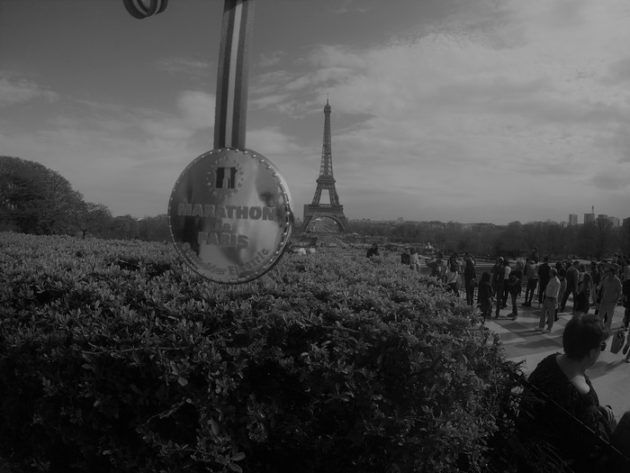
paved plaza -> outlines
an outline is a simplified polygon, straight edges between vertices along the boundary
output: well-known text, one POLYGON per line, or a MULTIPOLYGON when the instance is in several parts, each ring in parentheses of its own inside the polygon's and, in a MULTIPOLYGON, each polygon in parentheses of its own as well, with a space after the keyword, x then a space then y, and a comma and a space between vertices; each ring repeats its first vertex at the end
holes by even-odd
MULTIPOLYGON (((524 361, 522 369, 528 375, 546 355, 557 352, 562 352, 562 334, 564 327, 571 317, 571 303, 567 307, 567 312, 559 314, 559 321, 555 323, 551 333, 541 333, 536 330, 538 323, 540 311, 539 307, 519 307, 519 317, 515 320, 504 318, 494 319, 486 321, 486 326, 492 331, 499 335, 505 349, 506 356, 509 360, 517 362, 524 361)), ((602 353, 596 364, 587 372, 599 397, 601 404, 612 406, 618 420, 624 412, 630 410, 630 364, 624 361, 625 356, 620 351, 617 355, 610 352, 610 346, 612 338, 608 338, 607 347, 602 353)), ((612 325, 613 330, 620 327, 622 323, 624 308, 618 305, 615 312, 612 325)), ((508 317, 511 311, 503 308, 500 315, 508 317)))

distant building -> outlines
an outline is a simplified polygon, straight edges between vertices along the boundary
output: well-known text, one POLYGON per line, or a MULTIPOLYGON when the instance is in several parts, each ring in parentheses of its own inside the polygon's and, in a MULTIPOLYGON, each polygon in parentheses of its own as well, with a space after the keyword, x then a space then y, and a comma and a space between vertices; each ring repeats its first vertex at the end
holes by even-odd
POLYGON ((584 224, 595 223, 595 214, 593 213, 585 213, 584 216, 584 224))
POLYGON ((619 227, 620 225, 620 219, 618 218, 613 216, 609 216, 608 218, 610 222, 611 222, 613 227, 619 227))
POLYGON ((578 215, 576 214, 569 214, 569 218, 568 223, 569 226, 574 226, 578 224, 578 215))

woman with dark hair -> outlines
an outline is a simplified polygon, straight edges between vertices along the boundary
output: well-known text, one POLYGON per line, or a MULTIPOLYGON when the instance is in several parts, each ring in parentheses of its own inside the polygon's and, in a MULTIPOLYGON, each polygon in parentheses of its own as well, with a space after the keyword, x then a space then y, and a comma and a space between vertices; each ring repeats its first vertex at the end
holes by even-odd
MULTIPOLYGON (((564 353, 555 353, 543 359, 528 378, 529 384, 523 395, 519 423, 521 434, 531 440, 542 441, 556 449, 561 458, 577 472, 611 471, 605 466, 610 459, 602 446, 587 436, 583 424, 605 440, 611 441, 616 426, 615 417, 610 407, 600 405, 598 397, 586 372, 595 364, 605 346, 605 341, 608 335, 597 316, 591 315, 576 315, 566 325, 562 338, 564 353)), ((622 422, 626 423, 630 414, 626 413, 622 422)))

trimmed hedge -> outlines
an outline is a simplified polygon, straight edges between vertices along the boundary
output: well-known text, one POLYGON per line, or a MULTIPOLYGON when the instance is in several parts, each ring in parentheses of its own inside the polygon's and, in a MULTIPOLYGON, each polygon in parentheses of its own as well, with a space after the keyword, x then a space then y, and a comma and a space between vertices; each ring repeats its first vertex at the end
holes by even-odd
POLYGON ((0 238, 0 454, 12 471, 92 472, 443 472, 506 471, 514 407, 513 386, 498 340, 477 324, 466 305, 396 262, 398 255, 366 259, 361 251, 338 250, 306 256, 287 255, 267 276, 242 286, 223 286, 206 282, 182 268, 170 246, 145 242, 79 240, 67 237, 42 237, 4 233, 0 238))

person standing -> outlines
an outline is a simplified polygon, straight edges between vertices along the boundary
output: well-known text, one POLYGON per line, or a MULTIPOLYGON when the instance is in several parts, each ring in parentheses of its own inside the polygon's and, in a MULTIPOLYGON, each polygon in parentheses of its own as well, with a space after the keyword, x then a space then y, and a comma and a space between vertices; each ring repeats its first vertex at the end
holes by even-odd
POLYGON ((622 302, 625 310, 624 311, 623 327, 627 330, 630 324, 630 266, 626 265, 624 269, 624 278, 622 284, 622 302))
POLYGON ((585 273, 582 279, 578 285, 577 295, 575 297, 575 303, 574 310, 576 314, 582 314, 584 315, 588 313, 590 306, 590 300, 592 289, 592 279, 590 273, 585 273))
POLYGON ((607 331, 610 332, 615 308, 622 293, 622 285, 620 280, 617 276, 618 267, 611 263, 606 269, 600 285, 601 297, 599 305, 599 316, 607 331))
POLYGON ((529 259, 533 261, 535 265, 539 263, 538 251, 537 247, 534 247, 530 256, 529 255, 529 259))
POLYGON ((476 274, 475 263, 470 255, 466 254, 465 258, 464 275, 464 282, 466 294, 466 300, 468 305, 473 305, 474 301, 474 294, 476 282, 476 274))
POLYGON ((505 272, 504 267, 504 261, 502 257, 499 257, 496 264, 493 268, 493 288, 496 301, 496 308, 495 317, 500 317, 500 311, 503 305, 502 297, 504 292, 504 276, 505 272))
MULTIPOLYGON (((573 299, 573 309, 575 309, 575 300, 577 293, 578 288, 579 270, 579 261, 574 261, 566 270, 566 289, 562 297, 559 310, 564 313, 566 304, 570 295, 572 295, 573 299)), ((572 311, 575 313, 575 310, 572 311)))
POLYGON ((557 308, 558 300, 558 295, 560 288, 560 282, 555 268, 550 268, 549 275, 549 279, 543 291, 543 309, 542 309, 539 321, 538 330, 541 331, 551 332, 555 319, 555 309, 557 308), (548 328, 544 328, 546 322, 548 328))
POLYGON ((550 269, 549 260, 548 256, 544 256, 543 263, 539 265, 537 269, 538 273, 539 284, 538 289, 538 299, 539 305, 542 304, 546 287, 550 277, 550 269))
POLYGON ((503 279, 504 279, 503 286, 503 293, 502 298, 503 302, 502 309, 507 307, 509 291, 509 286, 508 282, 512 268, 511 268, 509 260, 506 259, 504 262, 503 279))
POLYGON ((491 274, 487 271, 482 274, 479 284, 477 295, 477 301, 483 316, 484 321, 491 317, 492 307, 492 303, 493 291, 491 283, 491 274))
POLYGON ((516 319, 518 315, 517 304, 517 299, 521 292, 523 275, 522 266, 522 262, 517 262, 514 269, 511 270, 510 275, 508 281, 508 288, 511 299, 512 305, 512 314, 513 319, 516 319))
POLYGON ((431 262, 431 276, 436 278, 442 282, 444 282, 445 274, 443 258, 442 253, 438 252, 434 261, 431 262))
POLYGON ((591 295, 592 299, 592 305, 597 306, 598 300, 597 302, 599 290, 598 292, 599 285, 600 287, 602 273, 601 266, 598 262, 592 261, 590 265, 591 267, 592 288, 593 288, 591 295))
POLYGON ((366 254, 367 258, 371 258, 373 256, 378 256, 379 254, 379 252, 378 247, 376 243, 373 243, 371 247, 368 249, 366 254))
POLYGON ((527 264, 525 268, 525 276, 527 279, 527 284, 525 294, 525 301, 522 306, 531 307, 531 303, 535 294, 536 289, 538 285, 538 277, 537 266, 534 260, 530 259, 527 264))
POLYGON ((454 293, 459 298, 459 277, 460 277, 457 264, 451 263, 448 268, 446 275, 446 282, 448 289, 454 293))
POLYGON ((560 287, 558 295, 558 299, 559 303, 555 311, 555 321, 559 321, 558 314, 560 303, 565 293, 567 288, 566 272, 563 264, 557 262, 556 269, 558 278, 560 281, 560 287))
POLYGON ((626 342, 622 352, 625 356, 625 362, 630 364, 630 331, 628 331, 630 323, 630 266, 626 264, 624 271, 624 279, 622 285, 622 299, 625 310, 624 309, 623 328, 627 331, 626 342))
POLYGON ((420 261, 419 256, 416 249, 412 248, 410 253, 409 260, 409 264, 412 271, 420 272, 420 261))

